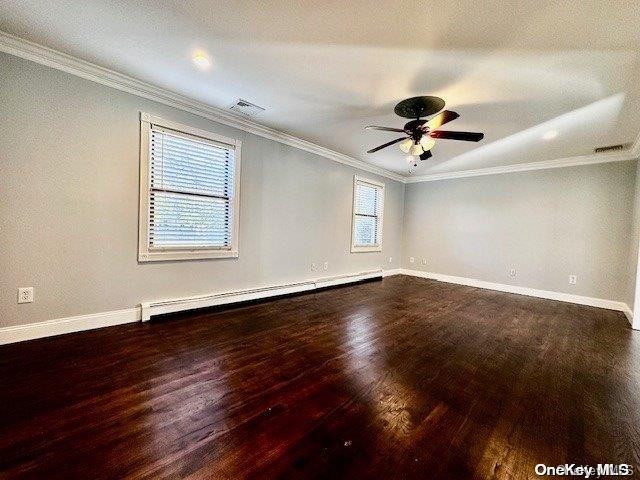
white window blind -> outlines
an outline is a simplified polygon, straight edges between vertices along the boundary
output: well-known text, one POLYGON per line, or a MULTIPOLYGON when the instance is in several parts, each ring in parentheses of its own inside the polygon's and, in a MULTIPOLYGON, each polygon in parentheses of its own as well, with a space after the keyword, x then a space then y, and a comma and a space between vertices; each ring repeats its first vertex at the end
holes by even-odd
POLYGON ((149 123, 147 133, 148 137, 147 202, 146 248, 142 260, 148 260, 162 257, 162 252, 174 253, 172 259, 193 258, 207 258, 203 252, 216 251, 222 253, 211 256, 232 256, 221 254, 232 250, 237 243, 236 235, 237 227, 235 202, 236 192, 236 145, 219 142, 155 124, 149 123), (194 256, 188 252, 201 252, 194 256))
POLYGON ((352 251, 377 251, 381 250, 382 238, 382 222, 384 195, 384 184, 363 179, 356 176, 354 180, 354 196, 353 219, 352 246, 352 251))

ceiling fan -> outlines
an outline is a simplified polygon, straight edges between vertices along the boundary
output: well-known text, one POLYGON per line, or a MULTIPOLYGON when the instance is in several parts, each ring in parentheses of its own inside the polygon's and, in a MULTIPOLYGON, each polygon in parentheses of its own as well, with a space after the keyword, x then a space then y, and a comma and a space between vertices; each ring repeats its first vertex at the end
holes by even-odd
MULTIPOLYGON (((373 153, 399 142, 399 149, 406 154, 413 156, 417 156, 422 160, 426 160, 432 156, 430 149, 435 145, 435 139, 448 139, 477 142, 483 139, 484 133, 456 131, 444 131, 438 129, 443 125, 459 117, 458 113, 444 109, 445 101, 439 97, 431 96, 419 96, 406 99, 398 103, 394 110, 396 114, 402 117, 415 119, 405 124, 403 128, 395 128, 371 125, 364 128, 368 129, 402 133, 406 135, 376 147, 367 151, 367 153, 373 153), (420 118, 441 112, 429 120, 420 118)), ((414 162, 415 167, 418 162, 414 162)))

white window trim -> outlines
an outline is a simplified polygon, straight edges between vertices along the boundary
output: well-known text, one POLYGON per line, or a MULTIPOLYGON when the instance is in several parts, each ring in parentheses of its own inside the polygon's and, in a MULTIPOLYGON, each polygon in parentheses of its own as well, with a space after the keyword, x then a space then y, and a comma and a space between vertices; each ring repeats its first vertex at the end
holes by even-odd
POLYGON ((385 183, 380 182, 356 175, 354 175, 353 184, 352 220, 352 224, 351 229, 352 233, 351 238, 351 253, 374 252, 382 252, 383 232, 383 221, 385 192, 385 183), (356 186, 358 182, 367 183, 373 186, 381 188, 382 192, 382 198, 381 213, 379 217, 379 242, 377 245, 369 246, 359 246, 355 244, 356 195, 356 186))
POLYGON ((240 255, 238 249, 239 235, 241 152, 241 141, 219 135, 203 130, 167 120, 145 113, 141 112, 140 119, 140 181, 139 204, 139 230, 138 261, 142 262, 226 258, 236 258, 240 255), (156 250, 151 250, 149 244, 148 230, 149 224, 149 192, 150 180, 149 176, 150 150, 150 133, 152 124, 157 126, 223 144, 234 148, 235 152, 234 156, 235 166, 234 179, 233 220, 231 246, 223 249, 196 248, 156 250))

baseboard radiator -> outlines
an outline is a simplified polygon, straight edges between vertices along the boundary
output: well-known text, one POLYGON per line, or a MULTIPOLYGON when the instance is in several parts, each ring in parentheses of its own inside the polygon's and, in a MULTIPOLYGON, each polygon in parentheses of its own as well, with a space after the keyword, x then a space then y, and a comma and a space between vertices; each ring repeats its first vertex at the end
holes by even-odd
POLYGON ((54 319, 30 324, 5 327, 0 328, 0 345, 77 332, 130 323, 149 320, 151 316, 180 311, 260 299, 319 289, 339 285, 380 278, 386 276, 400 274, 400 269, 383 271, 379 270, 369 271, 361 273, 309 280, 301 282, 248 289, 190 297, 148 302, 143 302, 140 306, 119 310, 54 319))
POLYGON ((142 321, 148 321, 153 316, 169 313, 217 306, 286 295, 362 281, 383 278, 383 270, 375 270, 354 274, 330 277, 294 283, 218 293, 141 303, 141 313, 142 321))

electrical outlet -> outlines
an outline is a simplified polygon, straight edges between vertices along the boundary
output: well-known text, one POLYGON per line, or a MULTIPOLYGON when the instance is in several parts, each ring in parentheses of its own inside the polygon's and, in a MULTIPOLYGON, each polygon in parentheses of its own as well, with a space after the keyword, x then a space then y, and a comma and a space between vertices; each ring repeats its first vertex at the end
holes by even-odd
POLYGON ((311 271, 317 271, 317 267, 316 263, 311 263, 311 271))
POLYGON ((577 281, 577 275, 569 275, 569 284, 574 285, 576 285, 577 281))
POLYGON ((326 271, 327 271, 329 267, 329 263, 325 261, 323 265, 323 269, 326 271))
POLYGON ((410 260, 409 258, 410 263, 414 263, 415 262, 415 258, 414 257, 410 257, 410 260))
POLYGON ((517 276, 517 272, 515 268, 514 270, 513 268, 509 270, 509 274, 511 277, 515 277, 517 276))
POLYGON ((26 303, 30 303, 34 301, 34 288, 32 287, 20 287, 18 290, 18 304, 26 303))
POLYGON ((392 257, 388 257, 388 263, 392 263, 392 259, 393 261, 392 257))
POLYGON ((422 265, 426 265, 427 263, 427 261, 424 257, 422 260, 422 265))

